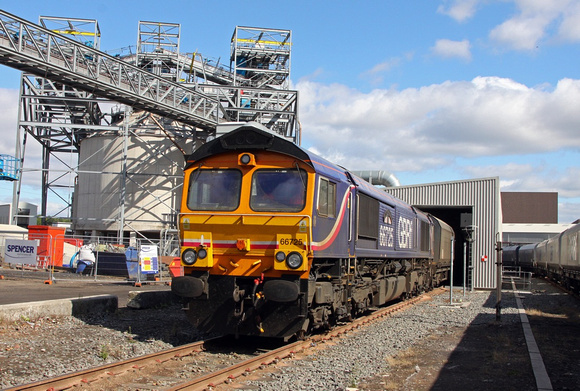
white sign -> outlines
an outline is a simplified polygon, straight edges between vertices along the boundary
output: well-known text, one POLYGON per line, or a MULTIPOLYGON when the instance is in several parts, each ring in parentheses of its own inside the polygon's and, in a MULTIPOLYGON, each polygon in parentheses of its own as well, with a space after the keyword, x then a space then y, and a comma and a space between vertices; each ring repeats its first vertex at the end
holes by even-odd
POLYGON ((156 245, 143 245, 139 254, 139 258, 141 269, 142 274, 154 274, 158 273, 159 269, 158 254, 158 249, 156 245))
POLYGON ((35 265, 37 262, 37 240, 27 240, 5 239, 5 250, 4 261, 8 263, 15 264, 28 264, 35 265))

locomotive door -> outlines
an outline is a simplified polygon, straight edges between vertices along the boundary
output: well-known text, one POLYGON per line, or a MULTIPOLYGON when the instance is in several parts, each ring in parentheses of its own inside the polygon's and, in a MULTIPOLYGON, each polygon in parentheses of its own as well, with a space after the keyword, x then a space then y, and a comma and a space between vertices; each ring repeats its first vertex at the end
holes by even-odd
POLYGON ((356 198, 355 194, 354 187, 351 187, 347 207, 347 217, 348 235, 347 233, 348 241, 348 247, 350 256, 355 254, 355 234, 356 230, 354 225, 356 220, 354 214, 356 209, 355 202, 356 198))
POLYGON ((355 238, 355 234, 352 232, 351 221, 352 190, 349 184, 330 178, 320 175, 317 180, 318 184, 313 234, 313 250, 318 253, 314 255, 320 257, 340 258, 344 259, 349 257, 353 253, 351 245, 355 238))

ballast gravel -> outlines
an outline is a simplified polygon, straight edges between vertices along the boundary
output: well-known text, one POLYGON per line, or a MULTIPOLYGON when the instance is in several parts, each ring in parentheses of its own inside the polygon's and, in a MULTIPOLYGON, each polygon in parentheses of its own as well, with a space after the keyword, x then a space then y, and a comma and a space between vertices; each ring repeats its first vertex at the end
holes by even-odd
MULTIPOLYGON (((0 388, 12 387, 129 358, 151 353, 201 338, 187 323, 178 305, 171 305, 164 308, 145 310, 120 309, 117 313, 89 317, 81 319, 70 317, 44 317, 37 319, 22 319, 16 322, 0 322, 0 388)), ((266 390, 344 390, 348 387, 354 387, 364 379, 388 370, 387 358, 407 348, 418 340, 437 333, 445 333, 446 327, 495 322, 495 292, 467 292, 465 298, 458 289, 453 298, 464 302, 449 306, 449 293, 433 296, 431 300, 424 301, 348 336, 334 341, 325 348, 303 359, 284 362, 264 380, 258 381, 243 380, 247 389, 266 390)), ((513 293, 504 291, 502 295, 502 322, 520 322, 513 293)))
POLYGON ((0 388, 2 389, 38 381, 57 376, 156 352, 194 341, 200 337, 189 325, 179 305, 171 304, 158 309, 136 310, 124 308, 113 314, 103 314, 87 316, 81 319, 70 316, 41 317, 37 319, 22 318, 15 322, 2 321, 0 313, 0 388))
MULTIPOLYGON (((465 327, 469 325, 492 323, 496 321, 496 292, 475 291, 475 292, 455 293, 453 297, 454 305, 449 305, 450 299, 449 293, 433 296, 432 300, 426 301, 371 325, 358 332, 337 341, 331 346, 303 359, 293 361, 291 365, 281 366, 279 370, 271 373, 266 380, 244 382, 249 388, 264 391, 303 390, 345 390, 350 387, 355 389, 360 382, 365 379, 388 370, 387 358, 407 348, 421 339, 437 333, 445 333, 448 327, 465 327), (463 302, 456 303, 457 298, 463 302)), ((520 322, 516 302, 513 293, 503 291, 502 296, 501 320, 503 324, 520 322)))

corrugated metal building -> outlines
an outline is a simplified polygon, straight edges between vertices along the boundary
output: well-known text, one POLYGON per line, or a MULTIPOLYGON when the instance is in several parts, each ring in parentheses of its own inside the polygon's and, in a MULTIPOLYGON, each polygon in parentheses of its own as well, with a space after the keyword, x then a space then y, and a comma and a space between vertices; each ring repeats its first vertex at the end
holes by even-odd
POLYGON ((502 214, 499 177, 488 178, 385 188, 387 192, 408 203, 445 221, 453 227, 456 235, 454 273, 454 285, 459 285, 466 273, 467 286, 477 289, 490 289, 496 287, 496 262, 497 258, 496 247, 496 242, 502 238, 502 214), (473 240, 470 244, 471 251, 464 255, 464 244, 469 225, 473 231, 473 240), (471 260, 467 259, 471 252, 471 260), (466 259, 468 267, 465 267, 466 259))

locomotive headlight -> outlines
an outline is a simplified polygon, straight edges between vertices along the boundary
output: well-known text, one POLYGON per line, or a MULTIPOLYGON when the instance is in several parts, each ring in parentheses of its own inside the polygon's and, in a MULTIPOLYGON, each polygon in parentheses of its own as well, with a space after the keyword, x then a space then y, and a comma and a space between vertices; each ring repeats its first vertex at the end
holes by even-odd
POLYGON ((280 251, 275 254, 276 261, 281 262, 285 260, 286 256, 284 252, 282 251, 280 251))
POLYGON ((246 154, 243 154, 240 158, 240 162, 245 165, 249 164, 251 160, 251 159, 250 155, 246 154))
POLYGON ((207 251, 204 247, 200 248, 197 254, 198 258, 201 259, 205 259, 207 256, 207 251))
POLYGON ((286 263, 289 268, 293 269, 297 269, 301 267, 303 262, 303 259, 301 254, 297 252, 291 252, 286 258, 286 263))
POLYGON ((238 156, 238 164, 245 166, 255 166, 256 164, 256 160, 254 155, 249 153, 243 153, 239 155, 238 156))
POLYGON ((197 260, 197 254, 195 250, 191 249, 188 249, 183 252, 182 257, 182 261, 187 265, 194 265, 197 260))

